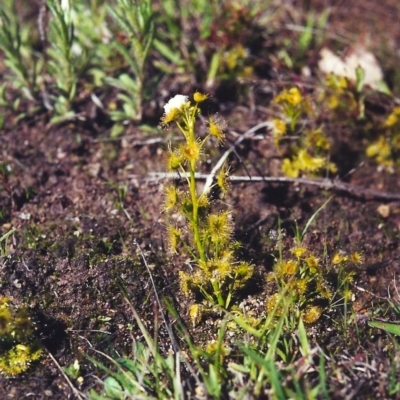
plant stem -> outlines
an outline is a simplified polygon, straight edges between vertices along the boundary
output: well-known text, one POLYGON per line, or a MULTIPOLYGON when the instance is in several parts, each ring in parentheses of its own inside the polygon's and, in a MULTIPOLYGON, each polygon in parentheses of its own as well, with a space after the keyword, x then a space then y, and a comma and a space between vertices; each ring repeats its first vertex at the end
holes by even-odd
POLYGON ((226 306, 224 298, 222 296, 220 287, 217 281, 212 281, 213 290, 215 295, 217 296, 218 304, 220 306, 225 308, 226 306))
POLYGON ((195 167, 194 163, 189 164, 190 176, 190 181, 189 185, 192 202, 193 209, 192 213, 193 221, 192 220, 193 226, 193 230, 195 242, 199 253, 199 259, 204 262, 206 261, 205 253, 203 244, 201 241, 199 230, 198 211, 198 207, 199 207, 196 188, 195 171, 195 167))
MULTIPOLYGON (((192 219, 194 238, 199 254, 199 260, 206 262, 206 257, 203 244, 201 240, 199 229, 199 223, 198 214, 199 204, 196 187, 196 180, 195 176, 196 168, 196 162, 197 161, 193 160, 187 164, 189 164, 190 179, 189 187, 192 203, 193 210, 192 211, 192 219)), ((185 110, 186 118, 186 123, 187 129, 186 131, 188 135, 185 137, 188 142, 195 140, 194 123, 195 116, 197 111, 197 105, 192 111, 190 116, 185 110)))

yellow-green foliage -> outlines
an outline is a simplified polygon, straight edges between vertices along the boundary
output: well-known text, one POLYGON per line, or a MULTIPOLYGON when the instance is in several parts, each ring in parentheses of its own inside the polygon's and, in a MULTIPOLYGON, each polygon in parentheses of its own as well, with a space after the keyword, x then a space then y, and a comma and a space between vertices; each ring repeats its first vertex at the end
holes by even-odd
POLYGON ((387 168, 400 167, 399 154, 400 156, 400 106, 398 106, 393 108, 392 112, 387 117, 384 122, 382 127, 385 133, 380 134, 377 139, 368 146, 366 150, 366 155, 371 158, 372 158, 379 164, 387 168))
POLYGON ((222 58, 220 65, 220 72, 223 77, 236 77, 248 78, 252 76, 253 72, 253 67, 248 65, 249 53, 241 44, 235 44, 231 49, 224 52, 222 58))
POLYGON ((282 113, 282 118, 275 118, 272 122, 273 126, 272 131, 275 145, 288 156, 283 159, 282 168, 282 172, 286 175, 292 177, 297 177, 301 175, 314 176, 329 171, 334 173, 338 170, 335 165, 329 161, 328 156, 331 145, 327 137, 321 128, 304 130, 300 134, 296 132, 296 128, 299 117, 303 114, 311 118, 313 106, 309 98, 304 98, 298 88, 293 87, 288 90, 284 90, 276 96, 274 102, 278 104, 282 113), (293 133, 296 137, 292 137, 293 133))
POLYGON ((349 286, 353 279, 355 272, 347 270, 348 264, 359 265, 362 261, 362 256, 357 252, 348 256, 339 252, 334 255, 329 263, 322 260, 306 247, 296 246, 291 249, 292 257, 288 259, 284 259, 277 261, 272 272, 267 275, 268 284, 273 286, 272 293, 267 297, 266 306, 268 314, 273 313, 277 317, 287 315, 301 316, 304 322, 311 324, 317 321, 324 311, 338 294, 347 300, 351 298, 349 286), (340 287, 335 289, 331 281, 333 274, 340 277, 340 287))
MULTIPOLYGON (((317 99, 321 109, 334 118, 338 118, 351 121, 355 119, 366 119, 364 101, 366 96, 362 91, 362 86, 358 80, 354 83, 349 81, 347 78, 333 74, 327 74, 325 85, 317 99)), ((378 125, 372 121, 372 130, 379 133, 375 140, 370 143, 366 149, 366 155, 374 160, 380 165, 390 170, 396 167, 400 168, 400 106, 395 106, 386 118, 382 124, 378 125)), ((284 128, 281 123, 274 121, 274 126, 275 136, 279 138, 284 135, 284 128)), ((290 175, 290 168, 286 167, 288 170, 290 175)), ((329 168, 332 171, 331 165, 329 168)), ((285 171, 285 164, 283 168, 285 171)))
POLYGON ((174 221, 171 217, 167 223, 167 231, 169 248, 172 253, 182 253, 194 262, 193 269, 187 267, 179 272, 181 290, 187 296, 193 294, 203 299, 202 303, 193 304, 190 310, 190 316, 195 325, 206 313, 212 311, 215 305, 226 308, 230 306, 233 295, 246 284, 253 273, 253 266, 246 262, 236 260, 234 253, 238 245, 233 238, 233 226, 231 212, 227 210, 214 211, 209 198, 212 187, 218 187, 223 196, 229 191, 228 179, 229 173, 227 166, 222 167, 215 177, 215 185, 203 192, 198 190, 195 174, 203 157, 207 144, 217 145, 223 141, 225 123, 214 115, 208 118, 207 131, 203 138, 195 132, 195 122, 200 112, 199 103, 207 99, 206 95, 196 92, 193 97, 194 102, 189 101, 187 96, 177 95, 167 103, 162 121, 164 127, 174 121, 183 135, 184 142, 177 146, 170 146, 167 166, 168 170, 179 171, 186 180, 187 188, 178 188, 172 182, 165 187, 164 210, 170 215, 175 215, 174 221))
POLYGON ((275 97, 274 102, 281 105, 284 116, 288 120, 291 131, 294 132, 296 127, 297 120, 306 110, 304 99, 300 91, 297 87, 293 87, 288 90, 286 88, 275 97))
POLYGON ((354 114, 357 110, 359 105, 356 98, 354 91, 351 90, 348 79, 342 76, 338 76, 332 73, 327 75, 324 89, 320 96, 320 100, 323 106, 325 106, 332 111, 338 116, 342 117, 345 115, 354 114))
POLYGON ((17 375, 25 371, 29 366, 31 362, 37 360, 41 355, 42 349, 40 344, 34 335, 35 327, 33 322, 29 315, 28 311, 25 306, 15 307, 10 299, 6 297, 0 297, 0 371, 9 376, 17 375))

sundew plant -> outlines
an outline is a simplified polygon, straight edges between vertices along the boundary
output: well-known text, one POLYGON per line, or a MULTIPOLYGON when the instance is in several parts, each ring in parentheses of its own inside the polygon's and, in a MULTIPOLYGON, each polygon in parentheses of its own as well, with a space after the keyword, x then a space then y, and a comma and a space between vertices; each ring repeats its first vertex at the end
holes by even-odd
POLYGON ((18 307, 14 306, 10 298, 4 297, 0 297, 0 372, 8 376, 14 376, 22 373, 27 370, 32 362, 38 360, 42 354, 42 346, 36 338, 34 334, 35 330, 35 324, 29 315, 27 308, 23 306, 18 307))
POLYGON ((329 160, 329 155, 331 148, 331 142, 321 127, 313 127, 308 121, 306 130, 299 126, 300 117, 307 116, 312 122, 315 105, 310 98, 304 96, 298 87, 291 87, 280 92, 274 99, 274 103, 276 103, 281 114, 281 118, 275 118, 272 122, 272 133, 275 145, 283 156, 282 171, 287 176, 296 178, 300 176, 317 176, 327 172, 334 174, 337 172, 337 166, 329 160))
POLYGON ((233 236, 234 228, 230 209, 214 210, 211 198, 211 189, 217 187, 224 196, 229 192, 228 167, 224 165, 215 176, 215 184, 208 190, 200 191, 197 184, 196 173, 209 145, 216 146, 223 142, 225 122, 216 116, 208 117, 206 132, 202 135, 196 121, 200 113, 199 104, 207 100, 207 96, 196 91, 191 102, 185 95, 175 95, 164 107, 165 113, 160 123, 165 127, 174 123, 183 137, 183 144, 170 144, 167 165, 168 170, 178 172, 186 183, 186 187, 182 188, 171 182, 165 188, 164 212, 172 217, 168 218, 167 225, 169 248, 172 253, 181 252, 190 258, 190 264, 179 271, 181 291, 187 296, 194 295, 196 302, 190 307, 190 314, 193 324, 197 324, 205 313, 213 312, 215 305, 227 309, 231 306, 233 296, 246 284, 253 274, 253 267, 250 263, 236 260, 235 251, 238 245, 233 236))
POLYGON ((328 262, 308 248, 299 243, 290 249, 291 257, 277 259, 272 272, 267 274, 267 285, 271 294, 267 297, 266 306, 268 315, 273 314, 276 319, 285 314, 289 317, 293 317, 294 325, 297 329, 299 317, 307 324, 313 324, 319 320, 323 312, 327 311, 335 301, 346 303, 351 300, 352 294, 350 287, 354 280, 355 270, 362 262, 363 258, 361 252, 354 252, 348 255, 344 252, 336 252, 328 262), (333 276, 337 282, 335 288, 333 276))

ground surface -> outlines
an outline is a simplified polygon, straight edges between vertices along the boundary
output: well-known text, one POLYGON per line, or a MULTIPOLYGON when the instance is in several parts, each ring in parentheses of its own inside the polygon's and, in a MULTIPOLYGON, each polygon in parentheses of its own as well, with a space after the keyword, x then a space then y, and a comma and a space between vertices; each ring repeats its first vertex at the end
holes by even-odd
MULTIPOLYGON (((82 118, 50 126, 47 112, 41 112, 17 122, 9 111, 0 138, 0 161, 10 172, 0 185, 1 233, 16 228, 5 247, 6 255, 0 259, 0 295, 14 298, 16 304, 28 304, 37 322, 39 336, 47 349, 40 363, 34 364, 27 374, 13 378, 0 377, 0 398, 60 399, 73 398, 71 391, 47 351, 63 366, 71 365, 76 358, 80 361, 84 379, 80 389, 86 390, 95 384, 92 365, 85 355, 96 356, 92 348, 110 353, 129 354, 132 336, 137 334, 130 329, 132 315, 122 293, 124 289, 149 326, 153 323, 153 296, 149 278, 135 243, 139 244, 151 266, 159 292, 175 298, 182 316, 186 319, 186 304, 178 289, 177 271, 182 268, 182 260, 171 259, 166 253, 165 230, 161 211, 163 180, 146 180, 150 172, 163 171, 167 144, 175 131, 157 128, 163 101, 176 93, 168 91, 156 106, 149 106, 147 123, 154 128, 150 134, 135 126, 127 126, 126 132, 116 139, 110 139, 107 119, 89 101, 82 106, 82 118)), ((260 278, 272 268, 269 254, 273 249, 269 234, 271 229, 285 228, 289 244, 296 223, 303 228, 315 211, 333 194, 333 198, 312 224, 304 240, 317 251, 323 252, 325 245, 330 253, 342 249, 347 252, 362 251, 365 261, 357 272, 354 312, 361 315, 372 310, 389 295, 398 298, 395 285, 400 269, 400 172, 380 171, 374 162, 366 160, 358 142, 348 138, 349 132, 338 125, 331 127, 337 131, 336 142, 343 146, 337 154, 341 180, 358 189, 351 193, 295 183, 234 183, 232 194, 228 201, 234 213, 237 236, 243 244, 242 255, 255 264, 260 278), (382 206, 389 206, 389 214, 382 216, 382 206), (393 194, 387 201, 379 193, 393 194), (366 193, 363 189, 372 189, 374 193, 366 193)), ((261 78, 251 89, 252 104, 228 101, 216 91, 213 100, 228 123, 227 145, 252 127, 269 118, 266 108, 277 86, 261 78)), ((236 150, 242 161, 232 156, 234 175, 278 175, 271 137, 266 130, 261 129, 258 136, 242 142, 236 150)), ((400 39, 395 0, 378 12, 374 1, 364 2, 362 11, 355 1, 351 5, 366 17, 366 22, 354 26, 354 35, 363 33, 368 41, 383 25, 392 28, 381 38, 395 41, 400 39)), ((352 344, 345 352, 349 357, 374 358, 377 370, 389 365, 384 353, 371 351, 379 339, 378 330, 367 343, 352 344)), ((346 33, 352 32, 347 18, 351 10, 341 6, 334 20, 346 33)), ((379 394, 379 383, 372 372, 357 396, 372 390, 379 394)), ((250 294, 262 302, 263 289, 255 285, 250 294)), ((205 173, 223 152, 222 147, 204 167, 205 173)), ((190 94, 194 88, 178 88, 190 94)), ((327 347, 334 338, 326 338, 324 342, 327 347)), ((380 43, 374 40, 372 48, 380 43)))

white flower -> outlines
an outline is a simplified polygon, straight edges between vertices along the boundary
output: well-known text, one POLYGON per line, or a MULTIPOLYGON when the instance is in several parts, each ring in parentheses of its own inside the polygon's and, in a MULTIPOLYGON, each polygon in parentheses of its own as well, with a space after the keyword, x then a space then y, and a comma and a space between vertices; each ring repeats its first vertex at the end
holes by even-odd
POLYGON ((62 10, 66 13, 69 13, 70 11, 71 6, 70 1, 71 0, 61 0, 61 6, 62 10))
POLYGON ((188 101, 188 96, 177 94, 179 95, 176 95, 168 101, 168 103, 164 105, 164 109, 165 115, 168 115, 172 110, 177 109, 181 109, 188 101))

